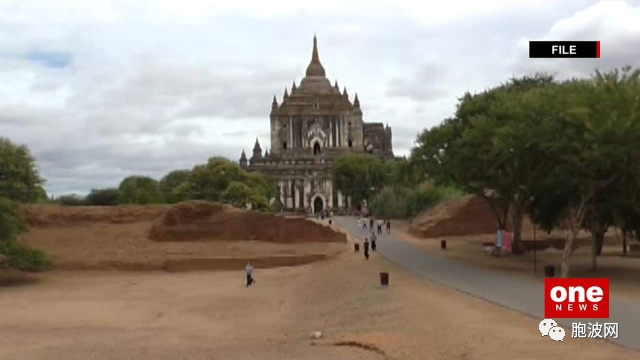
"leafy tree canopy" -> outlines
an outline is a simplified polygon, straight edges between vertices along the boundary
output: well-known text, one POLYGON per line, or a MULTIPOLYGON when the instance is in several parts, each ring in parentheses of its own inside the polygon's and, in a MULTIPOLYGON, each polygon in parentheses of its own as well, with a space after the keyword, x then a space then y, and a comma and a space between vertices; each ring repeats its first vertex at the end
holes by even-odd
POLYGON ((28 148, 24 145, 17 145, 13 143, 8 139, 0 137, 0 196, 12 200, 20 202, 33 202, 42 199, 42 185, 44 181, 39 175, 35 165, 35 161, 28 148))

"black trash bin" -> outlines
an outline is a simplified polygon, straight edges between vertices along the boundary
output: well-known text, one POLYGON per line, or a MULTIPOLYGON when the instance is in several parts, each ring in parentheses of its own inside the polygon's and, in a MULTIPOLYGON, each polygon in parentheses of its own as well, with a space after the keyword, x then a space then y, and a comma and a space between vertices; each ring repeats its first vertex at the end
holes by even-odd
POLYGON ((444 250, 446 249, 447 245, 446 240, 441 240, 441 249, 444 250))
POLYGON ((544 267, 544 271, 545 277, 555 277, 555 266, 551 265, 548 265, 544 267))
POLYGON ((381 272, 380 275, 380 284, 383 286, 388 286, 389 284, 389 273, 385 272, 381 272))
POLYGON ((354 246, 354 250, 355 252, 359 252, 360 248, 360 247, 359 243, 355 243, 354 246))

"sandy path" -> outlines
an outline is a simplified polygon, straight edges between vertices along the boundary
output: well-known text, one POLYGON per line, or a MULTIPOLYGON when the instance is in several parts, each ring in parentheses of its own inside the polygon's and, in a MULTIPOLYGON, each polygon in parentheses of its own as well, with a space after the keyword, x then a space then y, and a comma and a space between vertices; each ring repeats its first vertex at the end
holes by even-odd
POLYGON ((282 268, 256 271, 257 285, 244 289, 242 272, 198 272, 173 274, 158 272, 114 273, 92 272, 61 272, 38 275, 35 281, 20 285, 0 286, 0 359, 374 359, 379 358, 400 359, 573 359, 579 355, 581 359, 637 359, 640 355, 601 341, 566 338, 563 344, 541 337, 537 329, 539 321, 468 296, 414 276, 374 256, 368 263, 356 254, 348 253, 335 259, 294 268, 282 268), (341 341, 350 341, 378 349, 387 355, 351 347, 337 347, 330 344, 341 341), (376 284, 379 270, 390 270, 392 285, 384 290, 376 284), (308 337, 313 330, 322 330, 326 337, 314 345, 308 337))

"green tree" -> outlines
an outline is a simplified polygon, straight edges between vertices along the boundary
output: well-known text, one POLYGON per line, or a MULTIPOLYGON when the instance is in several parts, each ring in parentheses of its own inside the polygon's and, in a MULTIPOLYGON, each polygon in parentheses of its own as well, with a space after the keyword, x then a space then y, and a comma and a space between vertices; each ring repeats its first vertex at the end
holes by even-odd
POLYGON ((130 176, 121 181, 118 190, 118 202, 122 204, 154 204, 163 202, 162 194, 160 192, 157 180, 148 177, 140 176, 130 176))
POLYGON ((235 163, 221 157, 213 157, 208 160, 207 164, 197 165, 190 171, 173 171, 163 178, 161 185, 165 192, 172 188, 170 192, 173 201, 179 201, 189 199, 196 199, 229 203, 243 208, 246 204, 251 204, 254 209, 268 210, 272 201, 277 209, 278 189, 273 181, 265 175, 258 172, 248 172, 241 168, 235 163))
POLYGON ((237 207, 244 208, 248 203, 253 209, 265 210, 267 207, 267 202, 266 198, 258 193, 252 188, 246 184, 238 181, 233 181, 222 194, 222 201, 237 207))
POLYGON ((0 197, 20 202, 33 202, 41 199, 43 190, 42 185, 44 181, 39 175, 36 169, 35 160, 26 146, 13 144, 9 139, 0 137, 0 197))
POLYGON ((351 197, 352 204, 359 204, 364 200, 371 201, 372 195, 381 190, 386 181, 385 166, 382 160, 374 156, 362 154, 356 154, 354 155, 346 155, 338 158, 334 163, 332 169, 333 182, 335 187, 345 195, 351 197))
POLYGON ((20 215, 17 203, 0 197, 0 243, 3 243, 13 241, 21 234, 27 230, 23 220, 20 215))
POLYGON ((169 203, 174 203, 188 199, 189 198, 184 196, 184 189, 179 187, 186 182, 191 172, 192 171, 186 170, 175 170, 170 172, 161 179, 159 183, 159 188, 164 197, 165 201, 169 203))
POLYGON ((563 252, 562 275, 567 276, 575 238, 580 229, 588 228, 593 234, 592 249, 594 269, 596 255, 601 251, 604 231, 613 223, 632 224, 637 205, 638 194, 640 150, 633 143, 638 137, 640 97, 638 72, 627 68, 604 74, 597 73, 592 79, 567 81, 559 83, 544 75, 513 80, 503 85, 476 95, 466 94, 461 100, 454 117, 420 134, 411 159, 431 178, 439 183, 455 185, 467 192, 484 196, 494 211, 500 227, 504 228, 510 208, 513 217, 515 246, 519 239, 519 231, 524 211, 528 211, 535 222, 549 230, 566 221, 572 227, 563 252))
MULTIPOLYGON (((621 206, 620 202, 635 201, 637 192, 635 184, 640 184, 640 176, 637 166, 628 166, 640 162, 640 149, 633 144, 640 134, 640 113, 636 110, 640 104, 640 87, 638 83, 638 72, 626 68, 621 73, 617 70, 606 74, 598 74, 591 80, 570 81, 562 84, 562 99, 567 102, 564 111, 560 112, 553 123, 544 126, 545 150, 549 155, 547 160, 551 167, 535 194, 532 212, 548 226, 566 220, 572 228, 566 241, 561 267, 562 277, 568 276, 570 269, 569 263, 573 250, 578 231, 586 227, 592 231, 592 260, 594 269, 602 230, 617 216, 611 213, 613 201, 618 201, 617 207, 621 206)), ((632 204, 621 208, 634 208, 632 204)))
POLYGON ((268 201, 274 200, 279 198, 279 192, 278 188, 272 179, 259 172, 252 172, 248 173, 244 181, 248 185, 253 188, 257 195, 261 196, 268 201))
POLYGON ((18 236, 27 230, 18 206, 18 202, 33 202, 42 200, 43 190, 42 186, 43 180, 37 172, 34 159, 31 155, 27 147, 23 145, 19 146, 4 138, 0 138, 0 255, 6 256, 9 267, 25 271, 37 271, 45 269, 50 265, 50 261, 43 252, 29 248, 18 240, 18 236))
POLYGON ((531 197, 532 186, 544 172, 546 161, 535 134, 538 122, 553 118, 556 103, 546 94, 556 86, 551 77, 543 74, 538 74, 532 77, 513 79, 504 84, 476 95, 467 94, 461 99, 455 116, 434 129, 428 130, 419 136, 418 143, 412 154, 412 161, 420 163, 430 176, 440 183, 454 185, 484 198, 493 210, 500 229, 506 228, 507 220, 511 212, 514 236, 514 252, 520 252, 521 226, 526 208, 531 197))
POLYGON ((236 164, 224 158, 215 157, 208 160, 207 165, 199 165, 195 166, 188 177, 189 189, 192 195, 192 198, 197 199, 213 201, 221 201, 222 191, 223 193, 232 181, 246 182, 247 176, 247 172, 242 169, 236 164))

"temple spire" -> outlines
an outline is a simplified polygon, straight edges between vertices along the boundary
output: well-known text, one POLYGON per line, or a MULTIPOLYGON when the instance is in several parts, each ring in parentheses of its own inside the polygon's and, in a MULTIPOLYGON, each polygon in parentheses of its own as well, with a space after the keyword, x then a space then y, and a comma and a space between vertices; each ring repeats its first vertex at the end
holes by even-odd
POLYGON ((247 165, 247 158, 244 150, 243 148, 241 155, 239 162, 239 163, 241 167, 246 167, 247 165))
POLYGON ((294 79, 291 92, 293 93, 293 91, 297 89, 295 80, 294 79))
POLYGON ((314 33, 313 44, 313 49, 312 58, 312 62, 320 63, 318 51, 317 46, 317 38, 315 34, 314 33))
POLYGON ((253 150, 253 154, 252 159, 258 159, 262 158, 262 150, 260 146, 258 138, 256 136, 256 141, 253 150))
POLYGON ((313 43, 312 58, 310 63, 306 71, 306 76, 312 76, 325 77, 325 71, 320 61, 318 51, 317 43, 317 39, 314 34, 313 43))
POLYGON ((288 92, 287 88, 285 87, 284 93, 283 96, 283 102, 287 99, 289 95, 288 92))
POLYGON ((360 106, 360 104, 357 93, 355 95, 354 104, 353 104, 355 108, 359 108, 360 106))
POLYGON ((343 92, 343 95, 342 95, 344 99, 348 100, 349 99, 348 96, 347 90, 345 85, 343 92))
POLYGON ((277 108, 278 106, 278 105, 275 94, 274 93, 272 104, 272 108, 277 108))

